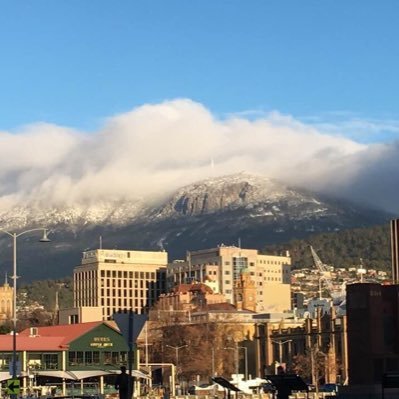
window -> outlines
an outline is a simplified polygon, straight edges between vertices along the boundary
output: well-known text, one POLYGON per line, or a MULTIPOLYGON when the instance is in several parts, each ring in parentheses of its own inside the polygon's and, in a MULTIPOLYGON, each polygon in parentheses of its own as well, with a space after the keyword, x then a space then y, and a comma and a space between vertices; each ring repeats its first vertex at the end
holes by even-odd
POLYGON ((231 283, 231 281, 229 280, 225 280, 224 284, 226 285, 230 285, 231 283))
POLYGON ((89 365, 93 363, 93 352, 85 352, 85 363, 89 365))
POLYGON ((112 364, 112 356, 111 352, 104 352, 103 355, 103 363, 104 365, 108 365, 112 364))
POLYGON ((233 273, 235 281, 237 279, 238 279, 243 269, 247 268, 248 264, 248 259, 245 257, 233 257, 233 273))
MULTIPOLYGON (((58 369, 58 354, 44 353, 42 358, 43 360, 43 368, 49 370, 54 370, 58 369)), ((83 352, 75 352, 78 354, 82 354, 82 359, 83 357, 83 352)))
MULTIPOLYGON (((0 353, 0 370, 8 370, 9 366, 12 362, 12 354, 0 353)), ((17 357, 19 358, 19 353, 17 353, 17 357)))

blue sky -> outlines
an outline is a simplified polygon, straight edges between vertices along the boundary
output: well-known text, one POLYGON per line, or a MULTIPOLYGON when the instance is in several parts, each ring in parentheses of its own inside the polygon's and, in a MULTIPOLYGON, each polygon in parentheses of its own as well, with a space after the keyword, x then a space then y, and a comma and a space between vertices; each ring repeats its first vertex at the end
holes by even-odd
POLYGON ((222 117, 234 113, 256 114, 274 110, 312 124, 343 133, 359 141, 386 141, 398 137, 399 103, 396 96, 399 91, 398 1, 338 0, 299 1, 269 0, 233 1, 214 0, 188 1, 135 1, 131 0, 111 1, 61 1, 12 1, 0 2, 0 38, 1 60, 0 89, 0 130, 13 131, 26 124, 42 121, 89 131, 97 130, 104 119, 148 103, 154 104, 177 98, 187 98, 202 104, 215 115, 222 117), (361 123, 374 123, 378 127, 366 137, 355 137, 361 123))
POLYGON ((398 213, 399 177, 399 100, 399 50, 399 0, 236 0, 118 0, 49 0, 19 1, 0 1, 0 214, 18 205, 43 203, 47 205, 84 204, 121 198, 133 200, 159 197, 186 184, 206 178, 244 171, 272 177, 286 183, 398 213))

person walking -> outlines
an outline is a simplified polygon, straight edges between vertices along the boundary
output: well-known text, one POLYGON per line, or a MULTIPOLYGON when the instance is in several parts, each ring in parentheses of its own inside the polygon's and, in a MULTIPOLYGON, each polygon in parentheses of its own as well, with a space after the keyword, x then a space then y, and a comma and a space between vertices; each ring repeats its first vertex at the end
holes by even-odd
POLYGON ((126 373, 126 369, 125 365, 120 367, 121 373, 116 377, 115 384, 115 389, 119 391, 119 399, 130 399, 129 394, 131 398, 133 391, 133 387, 132 378, 126 373))
POLYGON ((281 376, 281 380, 279 385, 277 388, 278 390, 277 395, 277 399, 288 399, 291 394, 291 390, 284 379, 284 377, 286 374, 284 367, 280 365, 280 366, 277 367, 277 374, 281 376))

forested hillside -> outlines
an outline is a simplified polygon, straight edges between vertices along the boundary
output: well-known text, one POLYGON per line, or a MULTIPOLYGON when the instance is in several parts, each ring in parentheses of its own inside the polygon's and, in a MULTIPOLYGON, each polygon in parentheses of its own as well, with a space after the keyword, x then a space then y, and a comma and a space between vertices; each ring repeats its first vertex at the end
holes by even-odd
POLYGON ((290 251, 293 261, 294 268, 308 267, 312 265, 312 259, 308 244, 311 244, 323 262, 336 267, 346 267, 359 266, 361 257, 365 268, 372 268, 380 270, 390 271, 391 264, 390 251, 390 236, 389 225, 384 225, 366 228, 361 228, 330 233, 317 234, 306 240, 294 240, 286 244, 272 245, 265 248, 264 253, 271 254, 282 254, 286 249, 290 251))
POLYGON ((72 307, 73 303, 73 287, 72 278, 64 278, 66 279, 54 280, 47 280, 33 281, 33 283, 21 285, 18 289, 18 300, 25 308, 36 303, 44 306, 45 310, 51 311, 55 311, 56 296, 58 291, 58 304, 60 309, 72 307))

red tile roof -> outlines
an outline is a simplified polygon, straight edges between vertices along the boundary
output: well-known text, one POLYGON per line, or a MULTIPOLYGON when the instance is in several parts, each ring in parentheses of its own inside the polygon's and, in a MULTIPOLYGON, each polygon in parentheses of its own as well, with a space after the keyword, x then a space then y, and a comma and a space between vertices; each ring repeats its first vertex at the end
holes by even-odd
MULTIPOLYGON (((64 337, 55 337, 25 336, 17 335, 16 339, 17 345, 17 351, 57 351, 61 351, 65 349, 64 341, 64 337)), ((0 351, 13 351, 13 335, 0 335, 0 351)))
MULTIPOLYGON (((102 321, 94 321, 96 322, 91 322, 75 324, 59 325, 52 326, 34 327, 36 335, 39 337, 63 337, 64 341, 63 342, 64 344, 68 344, 83 335, 102 324, 106 324, 115 330, 120 331, 115 327, 115 323, 108 322, 102 321)), ((19 336, 31 336, 32 328, 27 328, 20 333, 19 336)))
POLYGON ((191 292, 200 291, 204 293, 208 293, 212 294, 213 292, 212 288, 211 288, 205 284, 201 283, 197 283, 185 284, 182 283, 173 288, 173 292, 176 293, 186 293, 191 292))

